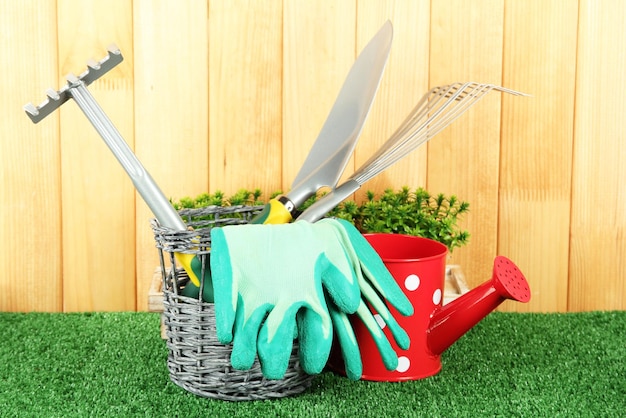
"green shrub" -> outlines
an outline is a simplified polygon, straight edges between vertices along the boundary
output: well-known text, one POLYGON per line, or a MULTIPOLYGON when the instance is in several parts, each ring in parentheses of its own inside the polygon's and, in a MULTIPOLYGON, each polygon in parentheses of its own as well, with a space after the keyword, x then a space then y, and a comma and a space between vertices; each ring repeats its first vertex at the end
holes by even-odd
MULTIPOLYGON (((366 200, 358 204, 353 201, 344 201, 328 214, 350 221, 363 233, 396 233, 423 237, 435 240, 447 246, 450 252, 468 243, 470 234, 457 225, 463 215, 469 211, 469 203, 459 200, 454 194, 448 197, 443 194, 433 195, 421 187, 413 191, 405 186, 398 190, 387 189, 378 197, 371 191, 366 192, 366 200)), ((302 208, 306 208, 323 195, 319 195, 308 200, 302 208)))
MULTIPOLYGON (((412 190, 405 186, 398 190, 387 189, 378 197, 371 191, 366 192, 366 200, 360 203, 349 200, 342 202, 327 215, 351 221, 362 233, 397 233, 423 237, 435 240, 447 246, 449 251, 467 244, 469 240, 469 232, 457 225, 463 215, 469 211, 469 203, 459 200, 455 195, 447 196, 443 194, 432 195, 422 187, 412 190)), ((259 189, 252 191, 243 189, 227 199, 220 190, 212 194, 201 194, 194 199, 186 197, 172 203, 177 210, 188 208, 199 208, 208 206, 263 205, 270 199, 281 193, 280 191, 275 192, 262 200, 263 195, 259 189)), ((310 198, 298 209, 302 211, 323 196, 323 192, 310 198)))
MULTIPOLYGON (((170 199, 171 203, 176 210, 201 208, 209 206, 229 206, 248 205, 253 206, 266 204, 266 200, 261 200, 262 193, 259 188, 252 191, 245 189, 241 189, 233 195, 227 198, 225 197, 224 193, 219 190, 212 194, 204 193, 199 195, 194 198, 188 197, 184 197, 177 201, 170 199)), ((268 200, 282 192, 276 192, 269 196, 267 200, 268 200)))

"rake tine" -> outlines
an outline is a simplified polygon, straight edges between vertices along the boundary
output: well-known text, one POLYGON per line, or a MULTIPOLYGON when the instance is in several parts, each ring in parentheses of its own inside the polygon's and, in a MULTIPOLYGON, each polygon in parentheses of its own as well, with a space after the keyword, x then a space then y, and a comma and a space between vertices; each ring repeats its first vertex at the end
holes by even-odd
POLYGON ((448 100, 437 112, 437 113, 416 129, 408 136, 399 140, 393 148, 387 150, 379 161, 375 166, 387 166, 392 164, 404 155, 412 151, 428 140, 436 135, 464 113, 468 109, 479 101, 479 99, 493 88, 488 85, 478 85, 474 83, 466 83, 462 89, 457 89, 454 94, 450 94, 448 100), (443 113, 453 102, 457 104, 449 112, 443 113))
POLYGON ((411 140, 415 135, 427 127, 429 121, 435 118, 449 106, 461 92, 459 88, 460 82, 455 84, 436 87, 430 90, 420 101, 403 123, 379 149, 366 162, 363 167, 373 164, 377 165, 384 162, 388 155, 393 154, 395 149, 403 147, 406 142, 411 140), (419 121, 425 118, 428 114, 433 112, 433 108, 435 112, 423 122, 417 125, 419 121), (439 106, 442 99, 447 97, 448 99, 439 106))
POLYGON ((435 87, 425 94, 405 119, 396 130, 379 149, 375 154, 370 157, 364 165, 367 165, 380 157, 385 152, 396 147, 399 140, 403 138, 415 127, 418 122, 426 117, 431 109, 441 100, 446 96, 451 86, 444 85, 435 87))
POLYGON ((436 115, 428 119, 426 123, 419 127, 407 138, 399 142, 400 146, 409 141, 415 136, 420 133, 426 128, 429 136, 434 136, 474 105, 486 94, 492 90, 496 90, 517 95, 523 95, 525 94, 512 90, 498 87, 498 86, 488 84, 466 83, 464 88, 460 89, 454 99, 449 99, 444 108, 446 108, 455 100, 458 104, 449 112, 436 115), (441 119, 436 118, 441 115, 441 119))
MULTIPOLYGON (((425 96, 432 97, 432 91, 440 92, 443 88, 448 87, 442 96, 438 95, 434 105, 431 109, 439 104, 441 97, 448 98, 441 106, 437 107, 432 115, 423 123, 416 128, 410 125, 410 121, 414 122, 420 119, 411 115, 390 138, 380 149, 361 167, 351 176, 361 184, 378 174, 439 133, 479 101, 484 95, 493 90, 516 95, 527 96, 524 93, 490 84, 481 84, 470 82, 462 84, 458 83, 433 89, 425 96), (449 111, 445 112, 452 104, 456 104, 449 111)), ((423 98, 416 108, 423 106, 423 98)))

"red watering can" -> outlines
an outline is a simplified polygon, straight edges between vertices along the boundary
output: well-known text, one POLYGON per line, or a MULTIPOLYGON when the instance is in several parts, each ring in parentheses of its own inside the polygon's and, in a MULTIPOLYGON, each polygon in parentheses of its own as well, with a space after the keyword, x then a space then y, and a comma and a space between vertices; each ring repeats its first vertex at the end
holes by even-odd
MULTIPOLYGON (((440 355, 458 339, 505 300, 510 299, 525 303, 530 300, 531 293, 526 279, 514 263, 505 257, 499 256, 495 259, 492 278, 469 292, 442 307, 447 247, 436 241, 424 238, 397 234, 366 234, 366 238, 380 256, 388 269, 413 305, 415 313, 406 318, 391 308, 391 313, 410 336, 411 344, 409 350, 402 350, 395 343, 387 329, 383 329, 398 355, 399 363, 397 370, 388 371, 383 364, 377 348, 366 327, 356 318, 352 322, 361 352, 363 367, 362 380, 393 381, 414 380, 432 376, 441 370, 440 355)), ((341 356, 333 355, 328 365, 332 370, 343 372, 341 356)))

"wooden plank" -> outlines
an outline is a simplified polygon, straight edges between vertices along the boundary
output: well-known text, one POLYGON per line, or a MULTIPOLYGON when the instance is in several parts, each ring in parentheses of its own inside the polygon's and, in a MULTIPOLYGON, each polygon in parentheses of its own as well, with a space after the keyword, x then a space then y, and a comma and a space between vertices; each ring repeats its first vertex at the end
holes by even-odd
MULTIPOLYGON (((168 198, 177 199, 184 196, 194 196, 208 190, 208 49, 207 32, 208 12, 206 2, 181 2, 173 0, 138 0, 133 3, 133 15, 135 67, 134 95, 135 99, 135 149, 139 158, 168 198)), ((137 240, 137 306, 139 310, 147 310, 147 297, 154 269, 159 263, 149 222, 153 215, 141 198, 137 195, 136 216, 137 240)))
MULTIPOLYGON (((470 212, 460 222, 460 226, 469 231, 471 236, 469 245, 454 250, 450 261, 462 265, 471 288, 490 277, 497 248, 498 206, 498 174, 499 170, 501 93, 490 92, 451 125, 428 143, 428 190, 434 194, 454 195, 470 203, 470 212)), ((504 0, 481 0, 477 2, 455 1, 433 2, 432 17, 430 66, 430 87, 468 81, 500 85, 502 78, 502 59, 504 15, 504 0)))
MULTIPOLYGON (((360 0, 358 4, 357 33, 357 49, 361 50, 387 19, 391 20, 394 27, 394 38, 388 64, 374 104, 355 153, 356 168, 360 167, 392 134, 428 89, 428 64, 430 21, 430 2, 422 0, 409 2, 360 0)), ((398 188, 404 185, 415 188, 426 184, 426 149, 422 147, 373 179, 364 184, 357 194, 357 200, 361 201, 365 192, 369 190, 380 192, 387 188, 398 188)))
POLYGON ((283 123, 282 142, 283 190, 288 190, 306 158, 324 123, 348 72, 355 59, 355 36, 356 2, 327 0, 319 2, 286 2, 284 6, 283 79, 283 123))
POLYGON ((63 311, 63 288, 68 310, 147 309, 147 296, 157 259, 148 220, 152 215, 139 198, 134 220, 134 193, 130 181, 72 102, 36 126, 20 110, 25 102, 43 100, 46 87, 60 88, 66 72, 84 70, 87 57, 100 58, 111 40, 122 48, 126 61, 90 88, 167 195, 176 198, 218 188, 233 191, 239 187, 288 188, 328 112, 346 72, 359 51, 388 17, 394 22, 395 38, 388 68, 356 153, 355 165, 360 165, 388 137, 428 87, 467 78, 500 83, 535 95, 524 99, 491 94, 421 151, 362 188, 381 190, 388 187, 427 185, 432 192, 454 193, 470 202, 473 210, 464 223, 473 234, 471 245, 455 252, 452 261, 462 266, 471 287, 487 278, 495 252, 512 257, 530 280, 534 298, 529 305, 505 304, 504 310, 561 311, 565 310, 624 309, 626 288, 624 274, 625 153, 622 139, 625 83, 624 4, 618 0, 588 1, 572 2, 485 0, 462 2, 348 0, 344 2, 233 2, 117 1, 103 6, 94 1, 29 2, 0 2, 3 53, 0 59, 4 100, 0 102, 0 185, 0 260, 6 271, 0 279, 0 311, 63 311), (209 110, 211 114, 211 155, 209 152, 209 110), (62 266, 68 278, 63 285, 62 266))
POLYGON ((160 266, 154 270, 150 287, 148 294, 148 298, 147 307, 149 312, 163 312, 164 308, 163 301, 163 274, 160 266))
POLYGON ((242 188, 260 188, 268 193, 279 188, 281 181, 281 147, 282 93, 282 3, 278 1, 264 2, 238 0, 209 2, 209 121, 210 189, 231 194, 242 188))
POLYGON ((626 130, 626 104, 623 99, 626 94, 626 79, 623 74, 626 67, 626 30, 623 23, 626 18, 626 3, 619 1, 596 2, 583 0, 580 7, 578 57, 578 67, 576 85, 576 113, 574 146, 570 264, 569 311, 626 309, 626 148, 624 134, 626 130))
POLYGON ((570 219, 571 176, 578 8, 577 2, 548 2, 534 0, 522 2, 507 1, 505 7, 504 69, 503 82, 506 86, 532 94, 533 98, 523 99, 504 96, 502 107, 502 136, 500 181, 499 252, 515 261, 528 279, 533 296, 528 304, 509 303, 504 306, 504 310, 527 311, 567 311, 568 259, 568 243, 570 219))
MULTIPOLYGON (((69 102, 60 109, 61 119, 63 229, 63 273, 64 311, 115 311, 135 309, 135 263, 134 196, 132 184, 116 159, 76 104, 69 102)), ((86 70, 86 59, 100 59, 106 55, 108 45, 115 42, 125 56, 125 61, 88 87, 89 90, 126 140, 133 146, 133 84, 132 61, 133 56, 132 23, 132 10, 128 1, 118 0, 105 3, 96 1, 60 0, 58 6, 59 73, 63 78, 69 73, 79 74, 86 70)))
POLYGON ((0 6, 1 49, 0 60, 0 89, 4 97, 0 102, 0 192, 0 264, 4 272, 0 276, 0 311, 60 311, 62 306, 61 258, 59 116, 53 114, 35 126, 21 109, 29 101, 38 104, 44 101, 46 89, 56 84, 57 64, 55 3, 32 1, 19 2, 1 1, 0 6))

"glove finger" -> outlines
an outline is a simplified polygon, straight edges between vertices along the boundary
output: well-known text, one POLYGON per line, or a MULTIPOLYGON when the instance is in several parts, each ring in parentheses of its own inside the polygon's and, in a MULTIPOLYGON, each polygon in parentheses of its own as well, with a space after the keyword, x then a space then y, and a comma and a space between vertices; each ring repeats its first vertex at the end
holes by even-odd
POLYGON ((257 342, 258 354, 261 365, 262 372, 265 378, 270 379, 282 379, 286 373, 293 348, 294 327, 296 326, 295 319, 298 306, 293 306, 285 312, 278 323, 278 316, 270 313, 260 330, 257 342))
POLYGON ((386 325, 389 329, 399 347, 405 350, 409 348, 410 344, 410 339, 408 335, 393 316, 384 302, 374 290, 367 284, 362 287, 363 295, 377 313, 378 316, 383 323, 382 326, 378 319, 379 326, 382 328, 386 325))
POLYGON ((306 307, 300 310, 297 315, 299 342, 299 354, 301 366, 304 371, 309 374, 316 374, 321 373, 327 362, 329 357, 332 344, 333 332, 330 315, 323 301, 321 301, 323 309, 315 309, 311 307, 306 307))
POLYGON ((361 264, 361 268, 371 283, 382 296, 402 314, 406 316, 414 314, 413 307, 409 300, 400 288, 385 266, 381 258, 359 231, 350 222, 340 219, 336 219, 344 228, 347 235, 361 264))
POLYGON ((266 305, 254 311, 250 318, 246 321, 244 317, 244 313, 243 304, 240 304, 240 308, 237 312, 235 324, 235 330, 231 355, 231 363, 233 367, 238 370, 249 370, 253 364, 257 354, 257 339, 261 325, 267 314, 270 307, 266 305))
MULTIPOLYGON (((321 275, 322 283, 328 295, 334 304, 342 311, 348 313, 354 313, 358 307, 361 299, 358 279, 352 266, 346 266, 343 271, 350 272, 351 277, 347 277, 342 273, 342 269, 337 267, 334 263, 329 261, 324 254, 323 256, 327 261, 321 264, 325 266, 321 275)), ((348 256, 342 248, 343 260, 336 260, 336 262, 348 264, 348 256)))
POLYGON ((238 301, 237 296, 237 289, 233 287, 232 279, 233 275, 228 248, 224 234, 220 227, 216 227, 211 230, 211 238, 212 244, 210 260, 210 267, 213 281, 215 305, 215 314, 217 338, 222 344, 229 344, 233 338, 233 327, 235 320, 235 311, 238 301))
POLYGON ((356 313, 363 322, 370 333, 381 355, 383 363, 387 369, 391 371, 397 369, 398 365, 398 358, 396 353, 390 344, 387 338, 375 319, 365 304, 366 303, 361 303, 356 313))
POLYGON ((344 362, 345 371, 347 376, 350 380, 359 380, 362 375, 362 364, 360 352, 356 338, 352 327, 346 314, 339 310, 331 304, 329 304, 329 311, 335 332, 341 351, 344 362))

